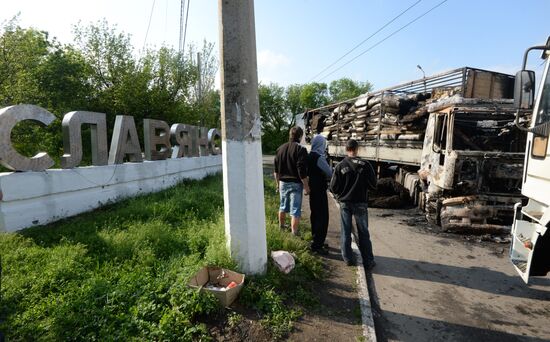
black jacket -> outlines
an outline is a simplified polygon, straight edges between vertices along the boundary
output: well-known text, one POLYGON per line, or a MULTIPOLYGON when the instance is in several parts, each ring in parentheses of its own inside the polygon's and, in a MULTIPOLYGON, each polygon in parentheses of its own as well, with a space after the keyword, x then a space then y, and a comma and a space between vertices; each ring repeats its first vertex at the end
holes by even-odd
POLYGON ((280 181, 289 182, 301 183, 301 179, 308 178, 307 160, 308 154, 306 148, 295 142, 289 142, 280 146, 277 150, 274 162, 275 171, 279 176, 280 181))
POLYGON ((318 159, 322 157, 316 152, 310 152, 308 156, 308 165, 309 185, 312 192, 325 192, 327 189, 327 176, 317 165, 318 159))
POLYGON ((365 203, 368 201, 368 190, 374 190, 376 187, 377 178, 374 170, 370 163, 359 158, 354 158, 346 157, 335 167, 330 184, 330 190, 340 202, 365 203))

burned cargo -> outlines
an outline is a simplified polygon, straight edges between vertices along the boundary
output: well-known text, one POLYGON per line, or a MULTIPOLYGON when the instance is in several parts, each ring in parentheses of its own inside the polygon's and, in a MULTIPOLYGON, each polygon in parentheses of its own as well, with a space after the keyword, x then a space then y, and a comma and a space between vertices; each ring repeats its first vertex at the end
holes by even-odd
MULTIPOLYGON (((428 220, 441 226, 443 230, 481 234, 509 231, 513 218, 513 204, 521 200, 520 192, 526 135, 514 127, 515 111, 512 104, 514 76, 466 67, 363 95, 355 99, 309 111, 304 114, 307 143, 317 131, 327 138, 329 158, 335 162, 345 157, 345 142, 352 138, 360 143, 359 156, 377 163, 380 174, 391 174, 394 181, 406 189, 411 202, 419 206, 426 214, 428 220)), ((523 113, 523 120, 528 121, 527 113, 523 113)))

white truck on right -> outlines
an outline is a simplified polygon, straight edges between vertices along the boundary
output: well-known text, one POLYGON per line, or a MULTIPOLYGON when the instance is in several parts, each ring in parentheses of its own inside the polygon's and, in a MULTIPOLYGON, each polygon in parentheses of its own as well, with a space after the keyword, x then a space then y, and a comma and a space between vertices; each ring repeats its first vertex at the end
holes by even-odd
POLYGON ((513 226, 511 231, 512 239, 510 250, 510 258, 513 265, 524 281, 528 283, 530 277, 545 276, 550 272, 550 152, 548 148, 550 131, 550 36, 545 45, 531 47, 525 51, 522 70, 516 74, 514 92, 514 102, 518 112, 516 119, 517 127, 528 132, 521 193, 528 199, 527 205, 523 206, 520 202, 515 205, 515 210, 513 226), (542 50, 542 57, 546 62, 535 101, 535 72, 526 69, 528 54, 534 50, 542 50), (521 109, 532 109, 533 113, 529 127, 523 127, 518 115, 521 109))

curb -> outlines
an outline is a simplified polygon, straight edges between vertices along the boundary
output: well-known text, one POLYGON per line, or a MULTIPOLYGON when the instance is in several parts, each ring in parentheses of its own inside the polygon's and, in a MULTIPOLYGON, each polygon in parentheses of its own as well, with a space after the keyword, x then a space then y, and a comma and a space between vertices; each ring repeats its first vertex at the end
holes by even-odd
MULTIPOLYGON (((375 342, 377 341, 371 303, 368 288, 366 273, 361 254, 357 245, 355 235, 352 233, 352 249, 356 257, 357 263, 357 268, 356 266, 358 288, 357 289, 361 312, 363 335, 367 341, 375 342)), ((334 202, 338 208, 340 207, 338 201, 330 194, 334 202)))
POLYGON ((362 259, 361 254, 355 241, 355 236, 353 236, 352 244, 352 248, 357 260, 357 273, 358 293, 360 304, 363 329, 363 334, 367 341, 377 342, 374 322, 368 288, 365 270, 362 259))

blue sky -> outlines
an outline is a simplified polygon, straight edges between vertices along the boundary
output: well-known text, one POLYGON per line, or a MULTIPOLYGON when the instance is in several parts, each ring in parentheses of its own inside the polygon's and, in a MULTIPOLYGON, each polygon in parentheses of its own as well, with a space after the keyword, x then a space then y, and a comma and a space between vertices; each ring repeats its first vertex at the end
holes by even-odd
MULTIPOLYGON (((550 32, 550 0, 448 0, 442 5, 338 71, 325 78, 321 75, 313 80, 327 82, 342 77, 348 77, 361 81, 369 81, 379 88, 422 77, 416 66, 420 64, 428 75, 464 65, 513 73, 520 67, 523 53, 528 46, 545 42, 550 32)), ((369 36, 401 12, 419 0, 276 0, 255 0, 259 78, 263 83, 276 82, 282 85, 308 82, 319 72, 361 41, 369 36)), ((120 29, 132 35, 132 40, 137 51, 143 47, 151 9, 153 14, 146 44, 157 47, 163 44, 178 46, 180 0, 31 0, 3 1, 0 5, 0 20, 6 20, 20 11, 20 24, 46 30, 63 42, 71 43, 71 27, 80 21, 87 23, 105 18, 120 29)), ((191 0, 187 41, 198 43, 204 39, 217 43, 218 35, 217 0, 191 0)), ((343 62, 367 49, 442 1, 438 0, 422 0, 405 14, 349 55, 343 62)), ((540 70, 540 59, 532 58, 531 68, 540 70)))

